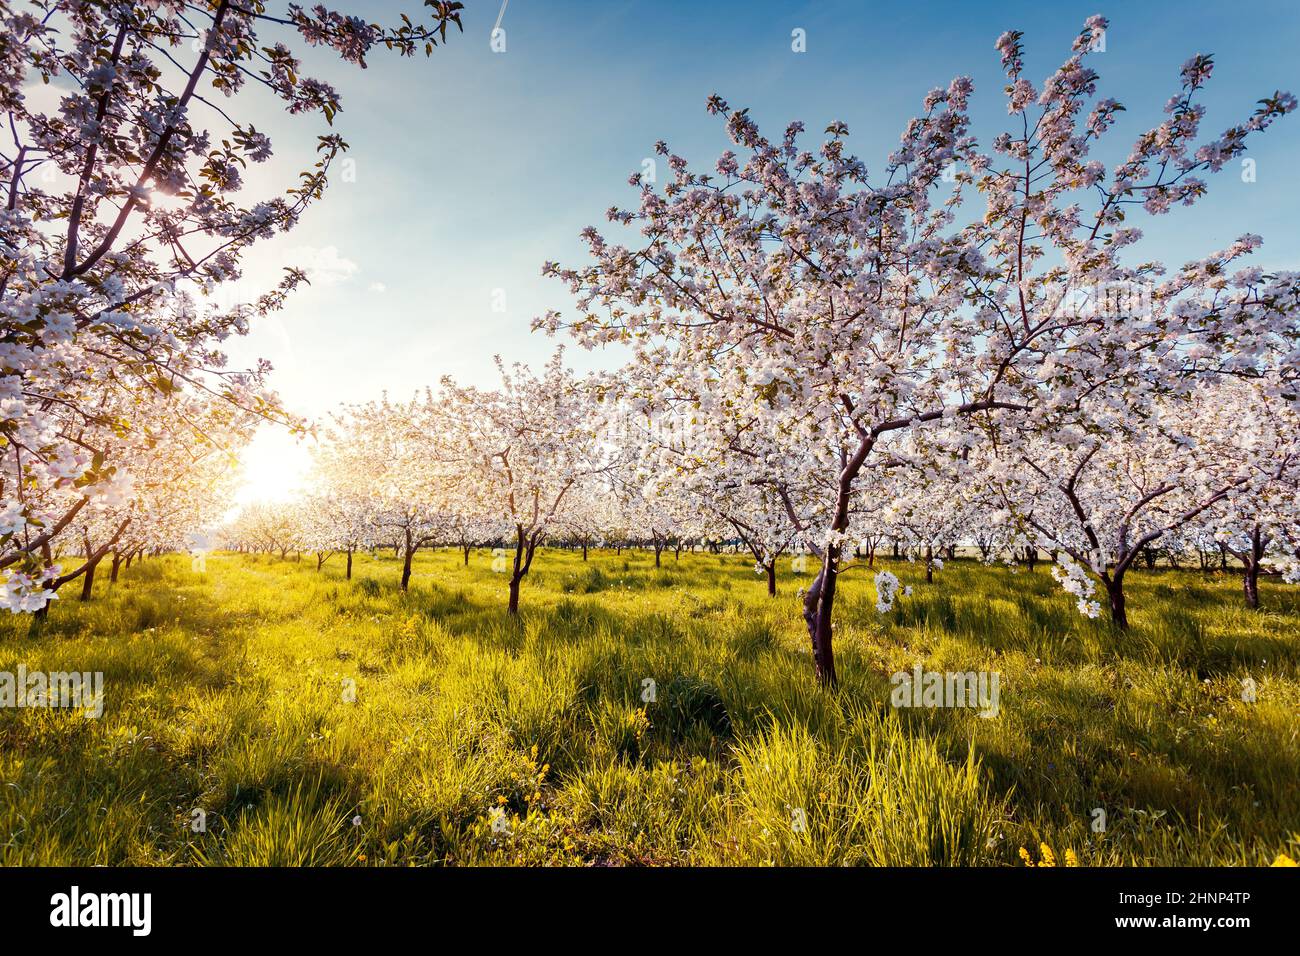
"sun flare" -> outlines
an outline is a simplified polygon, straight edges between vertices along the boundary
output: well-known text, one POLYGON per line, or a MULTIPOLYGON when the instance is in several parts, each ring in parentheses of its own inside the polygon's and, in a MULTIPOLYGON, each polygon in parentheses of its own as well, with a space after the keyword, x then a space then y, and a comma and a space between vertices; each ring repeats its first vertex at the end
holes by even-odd
POLYGON ((239 453, 241 484, 234 497, 236 505, 241 507, 255 501, 287 501, 296 497, 304 486, 311 462, 310 439, 295 438, 286 429, 276 426, 266 426, 261 429, 250 443, 239 453))

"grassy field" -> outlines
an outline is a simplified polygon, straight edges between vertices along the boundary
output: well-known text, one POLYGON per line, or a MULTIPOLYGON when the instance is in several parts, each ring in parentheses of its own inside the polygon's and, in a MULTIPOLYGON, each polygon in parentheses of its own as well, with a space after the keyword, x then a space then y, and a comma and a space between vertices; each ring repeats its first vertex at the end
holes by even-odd
POLYGON ((869 574, 851 569, 842 580, 836 640, 841 687, 834 693, 817 690, 795 593, 801 581, 783 561, 780 597, 769 599, 751 561, 737 555, 685 554, 656 570, 649 554, 542 550, 525 585, 520 619, 505 615, 506 577, 491 572, 491 552, 421 554, 409 595, 396 592, 400 562, 361 555, 350 583, 337 556, 318 573, 314 562, 215 554, 201 576, 179 555, 147 560, 83 605, 69 592, 44 623, 8 616, 0 626, 0 669, 103 671, 105 712, 97 721, 67 710, 0 708, 0 864, 726 864, 1023 865, 1024 858, 1095 865, 1266 864, 1300 849, 1300 589, 1265 581, 1259 613, 1243 608, 1237 576, 1165 571, 1132 574, 1128 634, 1080 617, 1041 564, 1034 573, 955 560, 927 587, 919 565, 886 562, 915 593, 881 616, 869 574), (919 665, 938 671, 994 670, 1000 674, 1000 714, 989 720, 968 709, 894 709, 889 675, 919 665), (1257 700, 1242 701, 1244 678, 1256 681, 1257 700))

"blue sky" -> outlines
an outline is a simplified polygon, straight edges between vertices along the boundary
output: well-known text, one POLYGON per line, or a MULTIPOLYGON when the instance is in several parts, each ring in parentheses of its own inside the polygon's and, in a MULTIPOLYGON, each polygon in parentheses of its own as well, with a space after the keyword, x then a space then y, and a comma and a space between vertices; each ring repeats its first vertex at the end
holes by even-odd
MULTIPOLYGON (((1299 91, 1300 12, 1288 2, 1072 3, 688 2, 684 0, 511 0, 503 18, 506 52, 492 52, 488 38, 500 10, 500 0, 468 0, 464 31, 426 61, 376 53, 365 72, 313 55, 306 65, 342 90, 344 110, 335 125, 351 145, 355 181, 338 180, 294 232, 256 251, 249 283, 267 282, 284 259, 317 264, 317 281, 230 352, 236 360, 265 356, 276 366, 275 385, 292 409, 318 417, 339 403, 390 393, 401 398, 449 373, 470 383, 492 384, 492 355, 540 363, 556 342, 528 332, 531 317, 572 303, 563 285, 539 276, 542 261, 582 262, 577 233, 636 195, 626 182, 660 138, 697 165, 709 165, 728 144, 721 122, 704 111, 705 97, 716 91, 774 135, 797 117, 815 134, 836 118, 849 123, 851 149, 876 170, 929 89, 963 73, 975 79, 974 130, 984 144, 1007 126, 995 39, 1006 28, 1025 31, 1027 75, 1038 84, 1063 59, 1086 16, 1099 12, 1112 20, 1104 53, 1095 56, 1101 94, 1117 97, 1129 108, 1100 157, 1110 165, 1143 129, 1160 121, 1164 102, 1177 88, 1179 66, 1196 51, 1216 54, 1216 73, 1205 96, 1207 136, 1247 116, 1258 98, 1279 88, 1299 91), (791 51, 791 31, 805 30, 807 52, 791 51)), ((1265 237, 1261 265, 1294 267, 1300 261, 1299 116, 1290 116, 1250 145, 1258 179, 1248 184, 1232 166, 1211 181, 1211 195, 1197 206, 1159 219, 1138 215, 1149 240, 1142 253, 1172 262, 1201 255, 1248 231, 1265 237)), ((320 131, 313 121, 273 114, 268 103, 263 123, 275 141, 278 172, 296 168, 320 131)), ((294 471, 301 461, 282 436, 260 436, 250 457, 251 498, 294 471)), ((365 3, 367 17, 395 20, 400 2, 365 3)), ((612 360, 569 349, 578 369, 612 360)))

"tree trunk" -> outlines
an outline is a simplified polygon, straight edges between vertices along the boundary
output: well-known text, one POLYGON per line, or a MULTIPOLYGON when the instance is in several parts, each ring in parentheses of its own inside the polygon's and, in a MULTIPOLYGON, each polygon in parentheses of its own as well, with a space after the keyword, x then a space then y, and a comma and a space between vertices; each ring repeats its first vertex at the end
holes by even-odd
POLYGON ((517 529, 515 554, 509 588, 508 613, 513 616, 517 615, 519 607, 520 587, 523 578, 529 571, 540 533, 536 533, 531 537, 525 534, 525 529, 519 525, 517 529))
POLYGON ((94 576, 98 561, 91 546, 88 536, 83 532, 83 547, 86 559, 82 590, 79 597, 80 601, 87 601, 92 597, 94 576))
POLYGON ((1258 609, 1259 605, 1258 583, 1259 567, 1258 562, 1252 562, 1243 575, 1243 585, 1246 606, 1251 609, 1258 609))
POLYGON ((89 601, 92 595, 95 572, 98 561, 94 561, 88 565, 83 578, 83 585, 79 600, 84 601, 89 601))
POLYGON ((1127 630, 1129 625, 1126 611, 1125 596, 1123 590, 1123 574, 1119 573, 1114 578, 1104 580, 1108 596, 1112 619, 1113 623, 1121 630, 1127 630))
POLYGON ((404 551, 403 570, 399 587, 399 590, 404 592, 408 590, 411 574, 414 549, 408 545, 404 551))
MULTIPOLYGON (((44 622, 48 618, 51 601, 47 601, 45 604, 34 612, 34 617, 36 621, 44 622)), ((52 550, 47 540, 42 546, 41 549, 45 565, 48 566, 53 563, 53 559, 52 550)))
POLYGON ((804 617, 811 637, 817 681, 824 687, 834 688, 837 683, 832 642, 833 638, 833 613, 838 567, 841 554, 840 539, 849 526, 849 506, 853 484, 874 444, 874 438, 864 435, 862 441, 852 455, 847 458, 838 477, 836 505, 830 528, 831 535, 825 546, 822 569, 810 587, 804 601, 804 617))
POLYGON ((353 562, 353 551, 349 548, 346 552, 346 579, 351 581, 353 562))
POLYGON ((463 562, 465 567, 468 567, 469 563, 470 553, 471 549, 471 545, 463 545, 463 562))
POLYGON ((588 560, 588 545, 585 540, 582 544, 582 560, 587 563, 588 560))
POLYGON ((1257 609, 1259 604, 1258 581, 1263 557, 1267 542, 1263 536, 1261 527, 1257 522, 1252 529, 1249 552, 1239 556, 1244 562, 1243 587, 1246 606, 1251 609, 1257 609))
POLYGON ((931 546, 927 546, 926 553, 926 583, 933 583, 933 554, 931 546))
POLYGON ((123 556, 118 552, 114 552, 110 572, 110 583, 113 584, 117 582, 123 559, 123 556))
POLYGON ((772 558, 774 559, 766 566, 768 595, 771 597, 777 597, 777 591, 776 559, 772 558))
POLYGON ((832 620, 838 553, 838 546, 827 545, 822 567, 809 589, 804 601, 804 615, 809 631, 814 659, 816 678, 822 686, 833 687, 837 681, 835 671, 832 641, 832 620))
POLYGON ((655 559, 655 567, 658 568, 661 566, 661 552, 662 548, 656 543, 654 547, 655 559))

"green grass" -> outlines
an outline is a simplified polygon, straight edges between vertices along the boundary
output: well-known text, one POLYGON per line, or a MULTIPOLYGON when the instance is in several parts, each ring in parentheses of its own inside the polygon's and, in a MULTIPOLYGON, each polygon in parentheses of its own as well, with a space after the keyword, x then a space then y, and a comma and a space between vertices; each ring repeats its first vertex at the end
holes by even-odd
POLYGON ((841 685, 834 694, 816 688, 795 592, 801 582, 783 561, 780 598, 772 600, 742 555, 685 554, 658 569, 644 552, 577 554, 546 548, 525 583, 521 618, 505 615, 505 577, 490 572, 491 552, 475 552, 467 569, 455 550, 419 555, 410 594, 396 592, 400 562, 360 556, 350 583, 336 557, 318 574, 312 562, 216 554, 201 577, 178 555, 147 560, 83 605, 69 592, 43 623, 12 616, 0 624, 0 669, 103 671, 105 703, 101 720, 59 710, 0 709, 0 863, 11 865, 747 864, 1020 865, 1020 848, 1072 851, 1084 865, 1268 864, 1281 853, 1300 858, 1300 589, 1265 581, 1262 612, 1241 607, 1237 577, 1164 570, 1131 575, 1129 633, 1081 618, 1047 574, 954 561, 927 587, 918 565, 888 564, 916 593, 880 616, 869 574, 851 569, 843 577, 836 635, 841 685), (889 675, 919 663, 929 670, 990 670, 1001 674, 1001 714, 992 720, 965 709, 894 710, 889 675), (1241 701, 1243 678, 1257 682, 1258 700, 1241 701), (1096 807, 1106 812, 1105 832, 1090 829, 1096 807), (196 808, 206 813, 206 832, 191 829, 196 808), (655 702, 641 701, 646 679, 655 681, 655 702))

